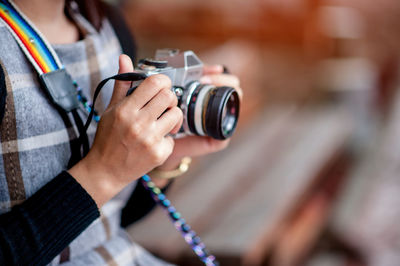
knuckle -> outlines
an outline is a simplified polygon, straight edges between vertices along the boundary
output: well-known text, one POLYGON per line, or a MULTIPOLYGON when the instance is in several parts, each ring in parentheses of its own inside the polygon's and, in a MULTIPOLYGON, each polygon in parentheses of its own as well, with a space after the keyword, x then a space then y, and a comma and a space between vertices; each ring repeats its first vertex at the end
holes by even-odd
POLYGON ((157 75, 153 75, 151 76, 146 79, 147 83, 148 83, 152 86, 159 86, 160 84, 159 77, 158 79, 157 75))
POLYGON ((171 83, 171 81, 166 75, 158 74, 157 75, 153 75, 151 76, 147 79, 150 85, 156 87, 170 87, 171 83))
POLYGON ((178 102, 178 100, 174 93, 168 88, 164 88, 159 92, 157 96, 161 102, 168 104, 168 106, 172 107, 177 106, 178 102))
POLYGON ((145 150, 149 152, 150 154, 153 153, 153 149, 154 149, 155 142, 153 137, 145 137, 147 138, 143 139, 142 144, 145 150))
POLYGON ((179 120, 183 118, 183 113, 181 109, 177 107, 173 107, 172 109, 171 107, 171 113, 172 111, 176 120, 179 120))
POLYGON ((151 160, 152 160, 154 164, 159 165, 160 165, 165 161, 165 157, 162 151, 160 150, 162 149, 153 148, 151 155, 151 160))
POLYGON ((165 99, 168 103, 172 103, 175 100, 177 100, 176 97, 170 89, 164 89, 160 92, 163 98, 165 98, 165 99))
POLYGON ((142 128, 139 123, 132 123, 129 128, 129 136, 133 138, 139 138, 141 136, 142 128))
POLYGON ((167 96, 168 102, 174 105, 177 105, 178 101, 177 98, 173 92, 169 89, 167 89, 167 96))
POLYGON ((159 75, 158 75, 165 87, 170 88, 171 88, 172 84, 172 83, 171 79, 168 76, 161 74, 159 75))
POLYGON ((160 78, 159 79, 158 75, 153 75, 149 77, 146 79, 146 83, 147 82, 149 86, 153 87, 158 88, 162 86, 162 82, 160 78))
POLYGON ((166 158, 167 157, 163 156, 160 152, 156 157, 154 162, 155 162, 156 165, 161 165, 165 162, 166 158))
POLYGON ((126 120, 126 116, 127 116, 125 111, 123 107, 121 106, 117 106, 115 109, 115 119, 117 123, 121 123, 125 121, 126 120))
POLYGON ((167 114, 167 118, 170 123, 175 123, 179 121, 183 118, 183 114, 181 110, 177 107, 175 106, 168 110, 166 114, 167 114))

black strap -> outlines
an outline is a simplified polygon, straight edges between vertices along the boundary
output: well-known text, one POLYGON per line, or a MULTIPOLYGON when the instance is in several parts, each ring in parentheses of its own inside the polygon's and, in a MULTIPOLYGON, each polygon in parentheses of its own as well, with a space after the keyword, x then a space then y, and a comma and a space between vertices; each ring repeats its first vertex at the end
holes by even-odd
POLYGON ((4 116, 5 110, 5 106, 7 94, 7 91, 5 79, 5 74, 3 69, 1 65, 0 66, 0 125, 4 116))
POLYGON ((83 122, 77 110, 73 110, 72 113, 73 116, 77 126, 79 133, 79 143, 82 145, 83 149, 83 155, 82 157, 86 156, 89 151, 89 143, 88 136, 86 130, 84 130, 84 127, 83 122))
MULTIPOLYGON (((104 85, 110 80, 115 79, 113 80, 128 81, 137 81, 145 79, 147 76, 143 73, 130 72, 128 73, 118 74, 111 77, 105 79, 100 82, 96 88, 96 89, 94 93, 93 102, 92 106, 95 106, 95 103, 100 92, 104 85)), ((84 131, 86 132, 89 126, 94 114, 94 108, 92 108, 84 127, 84 131)), ((134 88, 131 88, 128 92, 127 94, 129 94, 133 92, 134 88)))
MULTIPOLYGON (((81 154, 80 149, 81 145, 79 141, 79 138, 75 138, 69 142, 70 145, 71 155, 70 159, 68 163, 68 168, 70 168, 80 161, 82 157, 81 154)), ((60 116, 62 119, 66 128, 68 129, 73 127, 73 126, 68 116, 68 114, 63 111, 60 111, 61 110, 57 108, 58 113, 59 112, 60 116)))

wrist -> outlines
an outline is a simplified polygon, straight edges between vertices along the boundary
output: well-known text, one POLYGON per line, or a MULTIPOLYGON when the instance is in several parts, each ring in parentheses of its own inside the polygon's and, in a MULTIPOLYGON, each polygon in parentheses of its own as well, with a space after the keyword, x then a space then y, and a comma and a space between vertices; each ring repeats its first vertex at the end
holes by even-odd
POLYGON ((75 178, 78 183, 82 186, 93 199, 96 203, 99 208, 103 205, 120 191, 124 186, 115 182, 115 178, 110 175, 106 169, 102 169, 102 166, 98 163, 92 161, 89 156, 89 155, 83 159, 70 169, 68 170, 69 174, 75 178))

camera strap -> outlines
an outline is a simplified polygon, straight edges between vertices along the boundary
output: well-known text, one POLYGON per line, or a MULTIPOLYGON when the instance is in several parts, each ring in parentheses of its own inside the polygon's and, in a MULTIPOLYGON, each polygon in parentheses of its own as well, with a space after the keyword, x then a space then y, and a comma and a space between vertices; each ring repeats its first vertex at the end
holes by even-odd
POLYGON ((41 84, 50 100, 56 107, 66 125, 71 125, 67 114, 71 112, 79 132, 78 143, 79 147, 71 147, 71 151, 72 155, 69 164, 71 166, 82 158, 89 150, 89 145, 87 133, 84 129, 82 120, 77 111, 80 106, 79 98, 84 98, 76 82, 74 82, 62 64, 59 58, 52 47, 42 35, 22 12, 9 0, 0 0, 0 17, 5 23, 7 28, 14 38, 23 52, 38 74, 41 84), (80 147, 83 147, 83 156, 80 151, 80 147))
MULTIPOLYGON (((80 135, 78 141, 79 147, 71 147, 71 151, 72 155, 69 163, 69 167, 78 162, 89 150, 89 146, 88 137, 86 132, 93 117, 97 123, 100 119, 93 107, 96 100, 102 88, 109 80, 134 81, 145 79, 146 75, 142 73, 128 73, 118 74, 101 81, 97 87, 93 99, 93 104, 90 104, 86 97, 82 93, 82 91, 67 72, 52 47, 34 26, 18 9, 10 0, 0 0, 0 19, 2 19, 24 53, 35 69, 38 74, 43 87, 51 101, 54 103, 63 119, 66 126, 70 127, 71 123, 68 118, 68 113, 71 112, 76 123, 80 135), (84 125, 77 111, 80 105, 80 101, 89 113, 89 117, 84 125), (84 155, 80 155, 80 147, 83 147, 84 155)), ((148 191, 154 200, 166 211, 176 228, 182 235, 185 240, 191 247, 195 253, 205 265, 219 265, 214 256, 208 253, 204 244, 201 240, 171 204, 170 202, 157 186, 156 187, 149 176, 146 175, 141 178, 141 182, 148 191)), ((135 88, 132 88, 128 94, 132 93, 135 88)))
MULTIPOLYGON (((105 79, 100 82, 96 88, 94 94, 93 99, 93 103, 92 105, 94 106, 100 92, 103 87, 109 80, 130 81, 130 82, 142 80, 146 78, 146 75, 143 73, 131 72, 127 72, 129 73, 124 73, 115 75, 105 79)), ((84 128, 85 132, 88 128, 95 113, 95 111, 93 107, 90 112, 87 120, 85 124, 84 128)), ((135 89, 133 88, 129 90, 131 92, 135 89)))
POLYGON ((77 97, 77 93, 71 77, 66 71, 52 47, 34 26, 18 9, 11 1, 5 0, 0 0, 0 16, 6 24, 9 30, 28 59, 38 74, 51 100, 59 107, 68 112, 78 108, 79 104, 77 97))

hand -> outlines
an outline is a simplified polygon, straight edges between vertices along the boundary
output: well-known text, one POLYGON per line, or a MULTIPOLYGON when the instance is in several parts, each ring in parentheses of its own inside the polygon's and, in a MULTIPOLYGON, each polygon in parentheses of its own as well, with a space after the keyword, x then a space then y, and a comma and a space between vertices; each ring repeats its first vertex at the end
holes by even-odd
MULTIPOLYGON (((99 123, 93 145, 87 156, 69 171, 94 199, 99 207, 116 194, 132 181, 140 177, 165 161, 170 155, 174 146, 174 140, 167 134, 178 132, 183 119, 181 110, 177 106, 177 99, 170 89, 171 85, 170 79, 163 75, 153 75, 142 82, 138 88, 129 96, 125 96, 130 86, 130 82, 116 81, 112 98, 99 123)), ((119 59, 120 73, 133 72, 133 66, 129 57, 122 55, 119 59)))
MULTIPOLYGON (((176 168, 179 164, 182 158, 186 156, 200 156, 220 151, 227 147, 229 143, 229 139, 223 141, 214 139, 210 137, 194 136, 188 136, 180 139, 176 139, 174 149, 171 155, 164 164, 157 168, 161 170, 171 170, 176 168)), ((216 86, 227 86, 234 87, 238 92, 240 99, 243 94, 241 89, 239 80, 236 76, 228 74, 223 74, 223 67, 220 65, 214 65, 212 66, 205 66, 203 70, 204 76, 199 80, 203 83, 212 84, 216 86)), ((162 186, 167 182, 163 180, 157 180, 155 184, 162 186)))
POLYGON ((222 65, 211 65, 209 66, 204 66, 203 71, 204 76, 200 79, 200 82, 210 84, 212 84, 216 86, 227 86, 235 88, 235 89, 238 93, 241 101, 243 97, 243 92, 240 86, 240 81, 238 77, 234 75, 230 74, 227 74, 223 73, 223 69, 224 70, 222 65))

